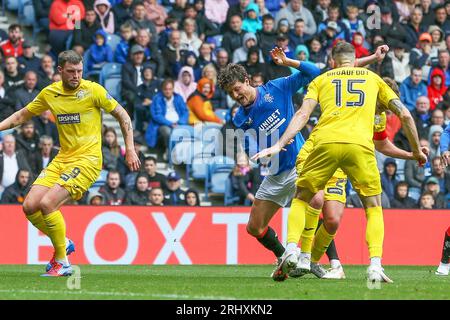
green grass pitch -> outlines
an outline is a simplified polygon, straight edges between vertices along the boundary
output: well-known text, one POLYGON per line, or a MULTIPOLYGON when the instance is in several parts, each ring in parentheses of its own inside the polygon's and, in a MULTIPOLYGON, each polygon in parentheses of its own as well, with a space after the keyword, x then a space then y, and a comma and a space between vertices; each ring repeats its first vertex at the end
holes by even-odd
POLYGON ((274 266, 266 265, 215 266, 211 265, 181 266, 168 265, 160 266, 98 266, 84 265, 80 266, 81 278, 72 280, 72 287, 79 280, 80 289, 68 289, 67 284, 68 278, 46 278, 38 276, 45 270, 43 266, 26 266, 1 265, 0 270, 0 299, 148 299, 210 299, 214 300, 235 299, 353 299, 450 299, 450 277, 441 277, 434 275, 435 266, 424 267, 412 266, 385 266, 386 274, 394 280, 394 284, 381 284, 381 289, 369 289, 365 277, 366 266, 345 266, 347 280, 320 280, 310 274, 298 279, 290 278, 283 282, 275 282, 269 277, 274 266))

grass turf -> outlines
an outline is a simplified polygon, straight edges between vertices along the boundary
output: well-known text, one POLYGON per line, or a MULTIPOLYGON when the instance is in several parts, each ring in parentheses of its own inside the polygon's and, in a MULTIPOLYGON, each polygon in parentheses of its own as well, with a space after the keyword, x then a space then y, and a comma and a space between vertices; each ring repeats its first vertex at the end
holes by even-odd
POLYGON ((38 276, 43 272, 44 266, 12 265, 1 265, 0 270, 0 299, 204 299, 220 300, 225 299, 394 299, 450 299, 450 277, 440 277, 433 275, 436 267, 400 266, 385 266, 385 273, 394 280, 394 284, 381 284, 381 289, 368 289, 365 277, 366 266, 345 266, 347 280, 319 280, 310 274, 298 279, 291 278, 281 283, 273 281, 270 276, 273 266, 265 265, 216 266, 211 265, 181 266, 168 265, 160 266, 101 266, 81 265, 80 290, 69 290, 67 286, 68 278, 46 278, 38 276))

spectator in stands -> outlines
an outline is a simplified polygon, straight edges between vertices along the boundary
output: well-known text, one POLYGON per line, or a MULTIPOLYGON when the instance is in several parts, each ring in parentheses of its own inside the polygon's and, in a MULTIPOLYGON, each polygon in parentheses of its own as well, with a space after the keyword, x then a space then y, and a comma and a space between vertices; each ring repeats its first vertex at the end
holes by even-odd
POLYGON ((185 193, 185 200, 184 204, 187 206, 201 206, 200 202, 200 198, 198 193, 196 190, 192 189, 188 189, 185 193))
MULTIPOLYGON (((245 31, 242 28, 242 17, 237 14, 231 16, 229 24, 229 31, 225 32, 222 42, 222 47, 227 51, 229 56, 232 56, 235 51, 243 45, 243 36, 245 35, 245 31)), ((233 61, 235 61, 234 59, 233 57, 233 61)))
POLYGON ((251 77, 251 84, 253 87, 257 87, 263 85, 265 82, 265 78, 263 74, 257 73, 258 74, 253 74, 251 77))
POLYGON ((87 204, 93 206, 97 206, 104 205, 104 196, 100 193, 97 191, 95 192, 89 192, 88 195, 87 200, 87 204))
POLYGON ((417 98, 421 96, 428 96, 427 87, 422 81, 422 68, 414 67, 411 72, 411 75, 402 82, 400 86, 400 96, 401 100, 407 107, 410 111, 414 110, 417 98))
POLYGON ((167 45, 163 50, 163 55, 165 62, 166 69, 164 74, 169 77, 173 77, 175 75, 173 66, 181 63, 182 57, 182 51, 186 51, 181 46, 181 33, 177 30, 172 30, 169 36, 169 41, 167 45))
POLYGON ((38 174, 45 168, 46 168, 51 161, 55 158, 58 153, 58 150, 54 148, 53 139, 49 136, 40 136, 39 143, 39 147, 37 151, 32 154, 30 165, 33 173, 38 174))
POLYGON ((52 53, 56 56, 66 48, 66 43, 68 38, 73 31, 76 24, 78 24, 85 16, 85 8, 83 2, 79 0, 54 0, 50 8, 49 17, 49 43, 52 49, 52 53))
POLYGON ((184 20, 183 25, 183 29, 180 34, 180 43, 183 48, 187 48, 187 50, 194 52, 197 57, 199 54, 199 49, 202 43, 202 41, 199 37, 196 31, 196 23, 194 19, 188 18, 184 20))
POLYGON ((434 208, 439 209, 445 209, 447 208, 447 204, 446 195, 442 192, 440 191, 442 190, 440 186, 439 181, 437 178, 432 176, 427 179, 424 186, 424 193, 428 192, 432 194, 434 201, 434 208))
POLYGON ((233 193, 239 196, 239 200, 238 205, 243 205, 247 202, 252 203, 255 199, 255 195, 260 183, 260 179, 258 170, 252 169, 249 163, 248 156, 244 153, 239 153, 236 157, 236 166, 230 174, 229 178, 231 182, 233 193))
POLYGON ((228 53, 225 49, 221 48, 222 49, 218 49, 216 56, 216 65, 215 63, 216 69, 220 72, 223 68, 227 67, 226 66, 229 62, 229 57, 228 53))
POLYGON ((145 50, 144 52, 145 60, 144 60, 146 64, 150 64, 153 68, 157 77, 162 77, 164 73, 164 63, 163 59, 158 50, 156 43, 151 41, 151 34, 145 29, 140 29, 137 31, 137 35, 135 39, 136 44, 141 46, 145 50))
POLYGON ((86 51, 93 44, 97 30, 101 28, 100 22, 97 20, 96 13, 91 7, 86 10, 85 18, 80 22, 80 28, 74 29, 73 34, 73 39, 71 47, 76 46, 80 46, 86 51))
POLYGON ((39 91, 37 88, 38 77, 36 72, 30 70, 25 73, 24 81, 23 85, 22 85, 15 90, 14 95, 16 99, 16 111, 24 107, 29 103, 34 100, 34 98, 38 95, 39 91))
POLYGON ((115 20, 115 24, 116 26, 120 26, 124 23, 132 18, 133 6, 133 0, 122 0, 122 1, 113 6, 112 10, 114 14, 115 20))
POLYGON ((147 176, 149 183, 148 187, 149 189, 156 188, 166 188, 166 177, 162 174, 157 172, 157 161, 155 157, 149 156, 144 159, 143 164, 144 170, 147 175, 147 176))
MULTIPOLYGON (((449 49, 443 49, 445 50, 440 50, 438 54, 438 64, 437 68, 439 68, 444 72, 445 76, 445 84, 447 87, 450 86, 450 70, 449 61, 450 63, 449 49)), ((446 37, 448 38, 450 43, 450 37, 446 37)))
POLYGON ((416 101, 416 108, 411 113, 415 121, 416 126, 418 131, 419 137, 428 137, 429 127, 430 116, 429 112, 430 108, 430 102, 427 96, 419 96, 416 101))
POLYGON ((430 53, 431 55, 431 46, 432 38, 430 34, 424 31, 419 37, 419 43, 417 47, 411 50, 410 58, 410 62, 413 67, 418 68, 422 68, 423 74, 423 79, 427 81, 430 70, 431 60, 430 53))
POLYGON ((281 19, 280 19, 277 24, 277 28, 276 30, 278 34, 282 33, 283 34, 288 34, 290 29, 289 26, 289 21, 285 18, 281 19))
POLYGON ((164 192, 164 205, 175 206, 184 204, 185 197, 184 193, 181 189, 181 179, 179 175, 174 171, 168 174, 166 182, 166 189, 164 192))
MULTIPOLYGON (((282 77, 291 75, 291 69, 288 67, 277 65, 271 59, 270 62, 266 63, 267 69, 265 75, 267 80, 272 80, 276 78, 282 77)), ((286 34, 277 34, 276 46, 282 48, 288 57, 293 58, 293 52, 290 51, 288 46, 289 40, 286 34)))
POLYGON ((99 71, 104 64, 109 62, 113 62, 113 52, 111 47, 107 43, 107 35, 105 31, 99 29, 95 34, 95 43, 89 47, 89 57, 87 62, 87 70, 91 71, 96 69, 99 71))
POLYGON ((99 193, 103 194, 105 205, 123 205, 125 198, 125 191, 119 187, 121 181, 120 177, 120 173, 116 170, 112 170, 108 172, 106 184, 99 189, 99 193))
POLYGON ((163 189, 159 187, 155 187, 150 190, 149 198, 149 202, 148 205, 153 206, 163 206, 164 204, 164 193, 163 189))
POLYGON ((5 57, 18 57, 22 56, 23 52, 23 35, 21 26, 18 24, 11 24, 8 28, 8 39, 0 43, 1 54, 5 57))
POLYGON ((410 76, 410 70, 409 63, 410 61, 408 52, 405 52, 406 46, 404 43, 392 40, 392 46, 394 50, 388 53, 388 56, 391 58, 394 71, 394 78, 396 82, 400 85, 406 78, 410 76))
POLYGON ((237 3, 233 5, 230 6, 228 11, 227 14, 226 25, 230 26, 229 25, 230 21, 231 21, 233 16, 238 16, 242 18, 240 19, 243 19, 247 6, 249 5, 251 1, 249 0, 239 0, 239 3, 237 3))
POLYGON ((144 4, 145 9, 146 13, 146 18, 154 23, 157 31, 159 33, 165 29, 165 19, 168 17, 166 9, 155 0, 144 0, 143 4, 144 4))
POLYGON ((397 169, 397 165, 395 159, 391 158, 387 158, 384 162, 384 169, 381 175, 381 182, 383 191, 384 191, 391 201, 394 197, 394 194, 396 186, 399 181, 398 182, 397 169))
POLYGON ((113 127, 107 127, 103 134, 102 153, 103 159, 103 163, 102 168, 109 171, 117 169, 118 165, 119 158, 124 155, 123 154, 117 138, 117 134, 113 127))
POLYGON ((137 176, 135 185, 133 190, 129 191, 126 196, 125 201, 125 205, 135 205, 144 206, 148 203, 149 195, 149 184, 147 175, 144 173, 139 173, 137 176))
POLYGON ((169 13, 169 16, 176 18, 180 23, 183 20, 185 7, 187 6, 187 0, 174 0, 176 1, 172 1, 172 9, 169 13))
POLYGON ((348 30, 346 26, 340 19, 340 9, 339 7, 335 5, 331 5, 328 9, 328 18, 319 25, 317 31, 319 33, 327 28, 329 28, 329 22, 335 22, 337 27, 335 28, 336 30, 336 35, 333 37, 336 39, 342 39, 349 42, 352 40, 349 29, 348 30))
POLYGON ((450 173, 442 166, 440 161, 439 156, 435 156, 432 160, 432 177, 436 178, 438 181, 440 188, 440 189, 444 194, 448 194, 450 191, 450 173))
POLYGON ((241 61, 239 64, 243 65, 247 72, 250 76, 254 74, 258 73, 262 74, 265 73, 265 64, 260 62, 259 59, 259 54, 260 50, 257 46, 253 46, 248 49, 246 61, 241 61))
POLYGON ((46 110, 37 117, 33 117, 34 125, 35 123, 35 128, 39 135, 40 136, 49 136, 52 138, 55 145, 59 146, 59 138, 57 128, 55 124, 49 120, 51 113, 49 110, 46 110))
POLYGON ((189 113, 186 105, 182 97, 174 92, 174 82, 170 79, 165 79, 162 84, 162 92, 156 94, 150 108, 151 120, 146 132, 146 139, 148 146, 152 148, 155 147, 158 139, 161 141, 163 152, 167 151, 171 130, 178 125, 184 125, 188 123, 188 119, 189 113))
POLYGON ((21 169, 17 173, 14 183, 6 188, 3 193, 1 199, 0 203, 5 204, 22 204, 29 190, 32 180, 31 172, 29 170, 21 169))
POLYGON ((24 75, 23 71, 18 68, 18 64, 17 60, 14 56, 10 56, 5 58, 5 87, 7 88, 11 88, 15 90, 21 85, 24 83, 24 75))
POLYGON ((134 147, 140 161, 142 165, 140 171, 138 172, 131 172, 128 166, 127 166, 125 157, 123 156, 119 158, 117 170, 120 172, 121 177, 124 177, 122 186, 127 190, 134 188, 136 178, 139 172, 145 172, 144 171, 144 166, 145 156, 141 149, 145 144, 145 140, 144 142, 143 136, 139 131, 135 130, 133 133, 134 139, 134 147))
POLYGON ((412 198, 408 196, 409 188, 408 183, 404 181, 401 181, 396 185, 394 198, 390 200, 391 208, 406 209, 418 208, 417 207, 417 203, 412 198))
POLYGON ((49 14, 52 2, 54 1, 50 0, 33 0, 32 2, 34 7, 35 17, 40 28, 42 28, 46 35, 49 31, 49 14))
POLYGON ((207 64, 213 63, 214 56, 212 51, 213 45, 205 42, 203 43, 202 43, 199 49, 199 66, 202 70, 207 64))
MULTIPOLYGON (((255 34, 253 33, 246 33, 243 37, 243 44, 240 48, 236 49, 233 53, 233 57, 232 59, 233 63, 245 62, 247 60, 248 50, 252 47, 257 46, 257 39, 255 34)), ((258 48, 258 52, 259 62, 263 64, 264 60, 262 54, 262 53, 258 48)))
POLYGON ((423 16, 422 25, 424 25, 427 29, 430 25, 434 24, 434 17, 435 19, 434 13, 432 9, 432 1, 430 0, 421 0, 420 3, 420 7, 422 10, 423 16))
POLYGON ((23 48, 23 55, 18 58, 19 67, 23 72, 32 71, 38 72, 40 64, 40 59, 35 56, 33 46, 32 48, 31 42, 27 41, 24 41, 22 46, 23 48))
POLYGON ((440 156, 440 138, 443 131, 443 130, 442 126, 438 125, 433 125, 431 126, 430 126, 428 138, 429 142, 429 147, 430 151, 429 158, 432 159, 437 156, 440 156))
POLYGON ((134 108, 135 112, 135 129, 143 133, 144 127, 144 123, 148 123, 150 115, 150 106, 152 102, 153 98, 159 91, 161 83, 159 79, 155 79, 153 75, 154 73, 153 68, 149 65, 144 65, 142 74, 143 78, 143 83, 138 86, 136 96, 135 104, 134 108))
POLYGON ((406 36, 406 42, 410 48, 415 48, 417 43, 419 42, 419 37, 422 33, 426 32, 427 28, 422 24, 423 18, 423 13, 421 7, 416 7, 412 10, 409 21, 405 26, 406 36))
POLYGON ((242 27, 242 30, 256 34, 256 32, 262 29, 262 23, 260 19, 259 18, 260 14, 258 5, 255 3, 250 3, 247 7, 245 11, 244 16, 242 27))
POLYGON ((213 82, 214 86, 213 91, 215 92, 214 93, 211 99, 211 102, 214 110, 219 109, 226 109, 227 107, 227 93, 221 88, 220 87, 217 82, 217 70, 214 66, 214 64, 210 63, 203 68, 201 77, 208 79, 213 82))
MULTIPOLYGON (((416 188, 421 189, 425 180, 425 171, 424 166, 419 166, 416 160, 406 160, 405 167, 405 179, 408 184, 410 188, 416 188)), ((421 148, 424 147, 429 147, 429 143, 427 139, 420 139, 420 144, 421 148)))
POLYGON ((225 0, 205 0, 205 15, 208 20, 209 20, 217 26, 219 29, 221 25, 225 23, 229 6, 228 2, 225 0))
POLYGON ((419 208, 422 209, 435 209, 435 201, 431 192, 424 192, 421 196, 419 202, 419 208))
POLYGON ((309 40, 308 44, 310 55, 310 61, 315 63, 317 67, 323 70, 326 68, 327 63, 327 59, 326 54, 324 50, 322 50, 322 45, 320 40, 316 35, 309 40))
POLYGON ((359 32, 354 32, 352 38, 352 44, 355 48, 355 54, 356 58, 358 58, 365 57, 369 55, 369 51, 364 46, 364 39, 363 35, 359 32))
POLYGON ((52 56, 48 55, 44 55, 41 59, 40 68, 39 66, 38 75, 38 89, 42 89, 53 82, 52 80, 54 73, 55 75, 54 62, 52 56))
POLYGON ((345 26, 349 32, 349 36, 351 39, 356 32, 360 33, 364 39, 366 36, 366 31, 364 27, 364 24, 362 20, 358 18, 359 12, 359 10, 357 6, 356 6, 351 5, 346 8, 346 14, 347 18, 342 19, 342 22, 345 26))
MULTIPOLYGON (((311 37, 311 36, 306 34, 304 31, 305 27, 305 23, 302 19, 298 19, 295 21, 294 28, 288 33, 290 47, 294 50, 298 45, 302 45, 306 43, 311 37)), ((273 40, 272 44, 275 42, 273 40)), ((272 46, 270 49, 272 49, 273 45, 272 46)))
POLYGON ((319 0, 316 5, 313 9, 312 13, 314 17, 317 26, 328 18, 328 9, 331 3, 331 0, 319 0))
POLYGON ((134 113, 133 107, 136 96, 137 88, 141 85, 143 81, 142 75, 144 59, 144 53, 145 49, 139 45, 133 45, 130 51, 131 61, 126 62, 122 67, 121 73, 122 77, 121 95, 123 100, 125 101, 125 106, 129 114, 133 115, 134 113))
POLYGON ((130 24, 126 22, 120 26, 120 32, 121 40, 116 47, 115 51, 114 52, 114 61, 118 63, 124 64, 127 60, 129 55, 129 43, 132 38, 132 33, 133 29, 131 25, 130 24))
POLYGON ((321 42, 323 49, 324 47, 327 51, 331 49, 336 39, 341 39, 338 36, 339 28, 338 24, 334 21, 329 21, 325 29, 322 30, 318 35, 321 42))
POLYGON ((441 28, 445 33, 445 34, 449 34, 450 32, 450 22, 448 19, 447 12, 445 6, 446 5, 440 4, 434 8, 434 15, 435 17, 434 24, 441 28))
POLYGON ((137 35, 137 31, 141 29, 146 29, 151 35, 151 41, 154 43, 158 43, 158 36, 155 24, 151 21, 146 18, 146 12, 144 4, 142 2, 138 2, 134 4, 132 17, 129 21, 134 30, 134 35, 137 35))
POLYGON ((293 28, 296 20, 300 18, 305 21, 305 33, 310 34, 315 34, 317 30, 317 26, 313 16, 310 10, 305 7, 302 0, 291 0, 289 4, 284 8, 279 11, 276 15, 276 22, 278 23, 279 20, 285 18, 289 21, 290 28, 293 28))
MULTIPOLYGON (((275 29, 275 20, 271 14, 267 14, 262 17, 262 29, 256 33, 257 38, 257 42, 262 51, 263 57, 266 62, 270 60, 270 56, 269 52, 273 47, 276 41, 277 33, 275 29)), ((296 31, 301 31, 296 22, 296 26, 295 31, 292 36, 293 38, 298 32, 296 31)), ((303 30, 304 28, 304 22, 303 24, 303 30)), ((291 38, 291 33, 290 36, 291 38)), ((302 40, 297 40, 300 41, 302 40)))
POLYGON ((27 157, 27 161, 30 165, 32 154, 38 150, 39 142, 39 136, 34 126, 34 122, 31 120, 27 120, 29 121, 23 123, 20 127, 20 132, 16 131, 13 134, 16 140, 16 150, 22 150, 27 157))
MULTIPOLYGON (((209 37, 213 37, 220 34, 220 29, 218 25, 212 22, 205 17, 204 10, 198 11, 195 7, 195 5, 187 4, 184 9, 184 20, 191 19, 195 21, 195 28, 198 36, 203 42, 209 37)), ((216 39, 209 39, 214 43, 216 39)))
POLYGON ((187 105, 189 109, 189 124, 194 125, 198 124, 202 122, 213 122, 221 124, 222 120, 214 113, 212 105, 210 100, 214 94, 214 85, 212 81, 206 78, 201 78, 197 85, 197 90, 191 95, 187 101, 187 105))
POLYGON ((15 112, 15 101, 14 96, 12 92, 14 90, 7 88, 5 88, 4 83, 4 74, 2 70, 0 70, 0 121, 2 121, 11 115, 15 112))
POLYGON ((180 95, 183 99, 186 102, 190 95, 195 92, 195 91, 197 87, 197 83, 195 82, 194 75, 192 67, 188 66, 183 66, 178 74, 178 79, 175 83, 174 88, 174 92, 180 95))
POLYGON ((431 73, 431 83, 428 87, 428 97, 430 101, 430 110, 434 110, 438 104, 442 101, 445 94, 447 90, 445 83, 445 75, 443 71, 439 68, 434 68, 431 73))
POLYGON ((97 19, 100 23, 101 27, 105 32, 110 34, 114 34, 116 29, 114 14, 112 10, 110 2, 107 0, 95 0, 94 7, 95 12, 97 15, 97 19))
POLYGON ((406 43, 406 31, 402 24, 394 19, 393 17, 391 8, 387 6, 383 6, 381 9, 381 30, 372 30, 372 32, 377 31, 375 32, 380 32, 380 35, 383 36, 386 42, 389 46, 393 45, 397 41, 398 41, 406 44, 408 50, 410 48, 406 43))
POLYGON ((13 184, 17 175, 18 171, 23 169, 31 172, 27 158, 23 150, 16 150, 16 141, 13 135, 8 134, 3 136, 2 146, 2 150, 0 152, 0 191, 2 191, 7 187, 13 184))
MULTIPOLYGON (((363 208, 363 205, 357 193, 353 191, 353 192, 348 194, 346 202, 346 207, 353 208, 363 208)), ((382 208, 386 209, 387 208, 391 208, 390 201, 385 192, 382 192, 381 197, 381 204, 382 208)))
POLYGON ((437 58, 440 50, 446 50, 446 45, 444 41, 444 34, 442 30, 442 29, 435 25, 433 25, 429 27, 428 32, 431 36, 432 38, 431 48, 432 46, 431 52, 430 54, 433 60, 437 58))
POLYGON ((445 128, 445 121, 444 112, 440 109, 436 108, 436 109, 432 111, 431 116, 431 126, 436 125, 440 126, 443 128, 445 128))
MULTIPOLYGON (((393 79, 395 77, 393 69, 392 60, 387 54, 384 59, 380 61, 380 60, 377 61, 373 63, 368 68, 382 77, 387 77, 393 79)), ((373 43, 372 48, 376 48, 381 45, 385 45, 385 41, 384 38, 378 35, 376 35, 373 39, 373 43)))

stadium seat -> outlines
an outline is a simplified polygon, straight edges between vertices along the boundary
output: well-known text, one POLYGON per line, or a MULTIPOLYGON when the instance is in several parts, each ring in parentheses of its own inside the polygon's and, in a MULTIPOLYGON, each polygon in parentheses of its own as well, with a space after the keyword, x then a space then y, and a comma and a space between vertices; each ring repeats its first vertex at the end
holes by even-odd
POLYGON ((19 0, 6 0, 6 9, 10 11, 18 11, 19 5, 19 0))
POLYGON ((194 150, 195 154, 194 155, 192 159, 191 165, 192 167, 192 172, 191 176, 195 179, 200 180, 206 179, 207 176, 208 164, 211 160, 213 158, 213 154, 210 152, 203 152, 203 150, 198 151, 200 152, 195 152, 197 150, 194 150))
POLYGON ((405 179, 405 166, 406 160, 402 159, 395 159, 397 166, 397 174, 399 177, 400 181, 404 181, 405 179))
POLYGON ((215 113, 220 119, 225 120, 226 120, 227 115, 229 111, 227 110, 229 109, 217 109, 216 108, 215 113))
POLYGON ((115 34, 108 34, 107 37, 107 42, 106 42, 111 48, 114 53, 117 46, 120 42, 121 41, 121 37, 115 34))
POLYGON ((108 63, 104 64, 100 71, 99 80, 100 85, 104 85, 106 80, 112 77, 121 77, 121 71, 122 65, 118 63, 108 63))
POLYGON ((421 193, 421 192, 420 188, 410 187, 409 189, 408 196, 412 198, 413 200, 418 201, 419 201, 421 193))
POLYGON ((35 17, 35 13, 33 4, 31 0, 18 0, 19 4, 18 9, 18 19, 20 24, 24 26, 33 26, 38 23, 37 22, 35 17))
POLYGON ((230 178, 228 177, 225 182, 225 187, 224 202, 224 206, 234 205, 238 200, 239 202, 239 197, 234 195, 233 192, 233 190, 230 178))
POLYGON ((100 174, 96 181, 95 182, 92 186, 91 189, 94 188, 99 188, 105 184, 108 172, 107 170, 101 170, 100 174))
POLYGON ((225 193, 225 182, 228 178, 229 173, 231 172, 235 164, 233 159, 227 157, 221 156, 214 156, 209 162, 207 168, 207 176, 205 180, 205 200, 208 200, 209 192, 223 194, 225 193))
POLYGON ((91 50, 87 49, 84 54, 83 57, 83 76, 85 79, 91 76, 99 75, 101 69, 96 69, 89 71, 87 69, 88 64, 89 66, 90 56, 90 51, 91 50))
POLYGON ((105 80, 104 86, 105 88, 113 98, 120 102, 121 100, 121 78, 115 77, 111 78, 105 80))
POLYGON ((184 125, 180 125, 173 129, 169 140, 169 156, 168 158, 169 162, 169 166, 173 167, 173 164, 172 153, 175 146, 176 145, 181 142, 186 143, 189 148, 189 144, 193 142, 195 140, 194 133, 194 129, 192 126, 184 125))

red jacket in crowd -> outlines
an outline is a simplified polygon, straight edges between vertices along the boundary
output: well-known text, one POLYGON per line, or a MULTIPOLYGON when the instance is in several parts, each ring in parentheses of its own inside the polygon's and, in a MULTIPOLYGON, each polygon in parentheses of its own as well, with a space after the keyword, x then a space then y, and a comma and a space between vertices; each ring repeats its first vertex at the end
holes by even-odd
POLYGON ((442 69, 438 68, 434 68, 431 74, 430 81, 431 79, 431 84, 427 87, 428 91, 428 97, 430 101, 430 110, 434 110, 439 103, 443 100, 443 96, 444 96, 448 88, 444 85, 446 81, 445 74, 442 69), (441 78, 441 83, 440 88, 435 87, 433 84, 433 77, 435 77, 436 76, 440 76, 441 78))
POLYGON ((19 40, 16 46, 13 45, 9 39, 0 43, 0 47, 3 54, 5 58, 13 56, 17 58, 18 57, 22 56, 23 52, 23 46, 22 48, 23 43, 23 39, 19 40))
POLYGON ((79 0, 54 0, 50 8, 49 18, 50 22, 49 27, 50 30, 73 30, 75 26, 75 21, 80 21, 84 18, 85 14, 85 10, 83 2, 79 0))

